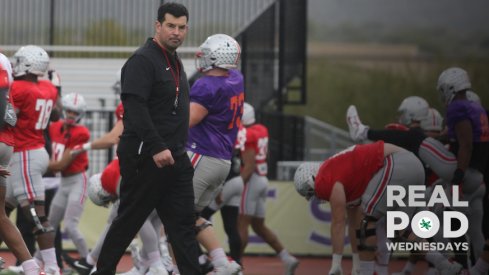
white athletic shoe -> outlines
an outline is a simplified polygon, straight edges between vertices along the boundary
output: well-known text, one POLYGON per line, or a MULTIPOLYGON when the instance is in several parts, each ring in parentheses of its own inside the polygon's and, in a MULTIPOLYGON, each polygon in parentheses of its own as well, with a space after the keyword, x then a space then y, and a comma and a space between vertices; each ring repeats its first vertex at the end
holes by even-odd
POLYGON ((172 271, 173 269, 173 261, 172 257, 168 254, 167 255, 163 255, 161 256, 161 260, 164 266, 168 271, 172 271))
POLYGON ((47 275, 61 275, 61 273, 59 267, 53 268, 55 267, 45 267, 44 273, 47 275))
POLYGON ((354 105, 350 105, 348 109, 347 110, 346 120, 349 128, 349 133, 352 140, 356 142, 361 142, 367 139, 367 132, 369 128, 369 127, 363 124, 362 123, 358 115, 357 109, 354 105))
POLYGON ((216 275, 237 275, 242 271, 242 267, 233 260, 230 260, 226 265, 218 267, 215 267, 213 271, 209 274, 216 275))
POLYGON ((161 266, 162 267, 151 267, 147 273, 144 275, 167 275, 169 274, 165 267, 161 266))
POLYGON ((168 271, 172 271, 173 269, 173 260, 169 252, 166 240, 167 239, 162 237, 160 240, 160 245, 159 245, 161 256, 161 260, 163 264, 168 271))
POLYGON ((140 268, 142 265, 142 261, 140 253, 140 250, 136 240, 135 239, 130 243, 129 248, 131 253, 131 257, 133 262, 133 266, 140 268))
POLYGON ((21 265, 17 266, 14 265, 10 266, 6 269, 13 273, 18 274, 24 274, 23 269, 21 265))
POLYGON ((299 262, 296 257, 291 256, 284 264, 285 270, 285 275, 292 275, 296 272, 295 271, 299 264, 299 262))

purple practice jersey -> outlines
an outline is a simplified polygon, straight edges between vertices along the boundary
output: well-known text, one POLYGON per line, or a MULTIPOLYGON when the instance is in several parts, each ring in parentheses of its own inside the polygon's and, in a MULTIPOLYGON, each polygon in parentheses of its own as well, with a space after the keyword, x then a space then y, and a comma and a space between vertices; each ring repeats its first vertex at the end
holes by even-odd
POLYGON ((232 159, 232 154, 238 131, 241 124, 241 117, 243 112, 244 96, 244 87, 243 76, 238 70, 229 70, 229 76, 204 76, 196 81, 192 87, 190 93, 190 101, 201 105, 207 109, 208 114, 200 123, 189 129, 187 146, 187 150, 206 156, 228 160, 232 159))
POLYGON ((455 125, 460 122, 466 120, 470 120, 472 126, 473 138, 473 142, 489 142, 489 131, 488 118, 486 113, 482 106, 477 103, 471 101, 465 100, 456 100, 448 105, 447 110, 447 117, 448 135, 451 140, 456 140, 455 129, 455 125))
POLYGON ((483 173, 484 173, 489 154, 489 127, 487 114, 483 108, 477 103, 466 100, 456 100, 447 106, 447 120, 448 132, 450 140, 450 149, 454 154, 458 156, 459 144, 456 139, 455 130, 455 125, 460 122, 466 120, 470 120, 472 126, 473 146, 470 160, 469 167, 476 169, 483 173))

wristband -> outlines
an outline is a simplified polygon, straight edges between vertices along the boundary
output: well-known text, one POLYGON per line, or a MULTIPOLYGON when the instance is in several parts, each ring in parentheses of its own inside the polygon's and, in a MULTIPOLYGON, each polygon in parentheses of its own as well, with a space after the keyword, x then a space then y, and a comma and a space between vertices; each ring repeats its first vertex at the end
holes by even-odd
POLYGON ((91 142, 88 142, 82 145, 82 149, 86 151, 91 150, 92 146, 91 142))

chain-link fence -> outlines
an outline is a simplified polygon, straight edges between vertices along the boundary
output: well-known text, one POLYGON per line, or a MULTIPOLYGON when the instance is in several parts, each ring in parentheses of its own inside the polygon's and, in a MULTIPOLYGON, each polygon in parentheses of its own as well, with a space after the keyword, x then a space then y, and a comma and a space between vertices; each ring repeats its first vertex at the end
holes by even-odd
MULTIPOLYGON (((159 0, 10 0, 1 0, 0 5, 0 45, 18 45, 33 44, 45 46, 103 46, 130 47, 107 50, 100 48, 93 52, 76 52, 76 48, 71 53, 50 51, 53 56, 89 57, 120 57, 132 51, 132 47, 136 47, 145 41, 145 38, 154 35, 154 23, 156 19, 158 7, 165 1, 159 0)), ((207 36, 216 33, 224 33, 235 36, 245 29, 264 10, 265 10, 277 0, 176 0, 189 8, 189 24, 190 30, 183 47, 195 47, 201 44, 207 36)))
MULTIPOLYGON (((88 110, 86 113, 82 123, 89 129, 92 141, 97 138, 110 131, 115 123, 114 110, 102 109, 97 110, 88 110)), ((115 155, 115 150, 116 149, 112 148, 108 150, 92 150, 88 152, 89 162, 89 171, 88 171, 90 175, 97 173, 102 172, 108 163, 112 160, 115 155)))
MULTIPOLYGON (((50 54, 62 78, 64 74, 63 90, 69 92, 79 92, 87 98, 93 108, 103 107, 114 108, 117 100, 110 88, 115 80, 116 71, 133 51, 154 33, 154 24, 158 8, 164 1, 158 0, 0 0, 0 50, 9 56, 24 44, 34 44, 44 47, 50 54)), ((289 135, 290 130, 299 133, 295 127, 301 126, 300 118, 281 117, 282 103, 289 102, 288 91, 297 89, 300 99, 305 99, 305 67, 307 7, 307 0, 175 0, 187 6, 190 14, 189 22, 190 30, 183 46, 179 50, 185 66, 191 66, 196 48, 210 35, 216 33, 226 33, 235 37, 242 46, 241 70, 245 77, 246 101, 252 104, 259 113, 263 110, 278 111, 264 123, 271 128, 271 161, 297 159, 303 155, 304 137, 289 135)), ((92 139, 108 131, 112 125, 112 113, 106 109, 88 112, 85 121, 92 132, 92 139)), ((90 171, 98 173, 115 152, 90 152, 90 171)))

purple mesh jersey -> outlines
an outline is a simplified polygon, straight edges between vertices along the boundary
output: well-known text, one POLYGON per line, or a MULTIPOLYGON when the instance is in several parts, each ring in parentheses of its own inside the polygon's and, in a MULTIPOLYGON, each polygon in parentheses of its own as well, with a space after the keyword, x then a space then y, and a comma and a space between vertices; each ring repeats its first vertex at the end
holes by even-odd
POLYGON ((189 133, 187 145, 187 150, 203 155, 221 159, 230 160, 232 157, 232 153, 241 121, 241 117, 243 112, 244 96, 244 84, 242 74, 236 70, 229 70, 229 76, 204 76, 196 81, 192 87, 190 93, 190 101, 201 105, 207 109, 208 114, 200 123, 189 129, 189 133))
POLYGON ((486 113, 482 106, 474 102, 466 100, 456 100, 448 105, 447 110, 447 117, 448 135, 451 140, 455 140, 456 138, 454 129, 456 124, 461 121, 466 120, 470 120, 472 126, 473 136, 473 142, 489 142, 489 131, 488 118, 486 113))

